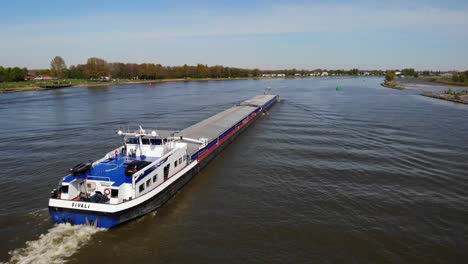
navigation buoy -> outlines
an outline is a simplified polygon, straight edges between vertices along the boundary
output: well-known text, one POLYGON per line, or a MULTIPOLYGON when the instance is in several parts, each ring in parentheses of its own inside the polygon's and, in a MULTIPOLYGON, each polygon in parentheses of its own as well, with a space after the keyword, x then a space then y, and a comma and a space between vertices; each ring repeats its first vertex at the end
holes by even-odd
POLYGON ((153 84, 151 83, 149 83, 149 88, 152 88, 153 86, 153 84))

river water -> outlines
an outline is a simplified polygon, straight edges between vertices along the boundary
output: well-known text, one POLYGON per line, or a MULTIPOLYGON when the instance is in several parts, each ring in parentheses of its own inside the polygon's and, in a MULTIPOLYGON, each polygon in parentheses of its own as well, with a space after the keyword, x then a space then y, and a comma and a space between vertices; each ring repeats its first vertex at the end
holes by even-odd
POLYGON ((380 78, 326 78, 196 82, 155 84, 152 88, 145 84, 65 89, 0 95, 0 239, 0 261, 20 262, 119 263, 304 263, 322 262, 421 263, 468 263, 468 106, 424 97, 414 90, 401 91, 380 87, 380 78), (114 229, 108 230, 54 224, 48 219, 47 205, 49 193, 73 165, 82 161, 97 159, 122 141, 114 132, 129 125, 180 129, 188 126, 264 91, 269 86, 284 99, 256 122, 160 210, 114 229))

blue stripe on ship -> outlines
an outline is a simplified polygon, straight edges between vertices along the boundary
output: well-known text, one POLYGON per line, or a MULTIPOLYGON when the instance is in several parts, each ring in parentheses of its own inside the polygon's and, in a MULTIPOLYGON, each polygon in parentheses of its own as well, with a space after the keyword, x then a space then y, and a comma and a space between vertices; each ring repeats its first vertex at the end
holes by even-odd
POLYGON ((88 224, 103 228, 110 228, 115 226, 119 224, 120 220, 118 216, 97 215, 85 213, 74 211, 65 211, 61 209, 55 208, 49 208, 50 215, 53 221, 57 223, 70 223, 74 225, 83 225, 88 224))

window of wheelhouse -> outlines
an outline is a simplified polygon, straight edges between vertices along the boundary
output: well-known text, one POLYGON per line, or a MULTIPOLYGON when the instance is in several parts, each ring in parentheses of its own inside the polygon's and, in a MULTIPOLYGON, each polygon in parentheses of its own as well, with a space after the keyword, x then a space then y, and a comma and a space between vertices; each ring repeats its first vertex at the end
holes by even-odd
POLYGON ((162 144, 162 140, 157 138, 151 138, 150 141, 151 145, 160 145, 162 144))
POLYGON ((142 144, 145 145, 160 145, 162 144, 162 140, 157 138, 142 138, 142 144))
POLYGON ((60 189, 61 191, 61 193, 66 194, 68 194, 69 188, 69 186, 67 185, 62 185, 60 189))
POLYGON ((139 191, 140 193, 144 191, 145 189, 145 185, 143 182, 139 187, 139 191))
POLYGON ((119 190, 117 189, 111 189, 111 198, 117 198, 118 196, 119 190))
POLYGON ((139 144, 138 141, 138 139, 134 137, 129 137, 125 139, 125 143, 128 144, 139 144))

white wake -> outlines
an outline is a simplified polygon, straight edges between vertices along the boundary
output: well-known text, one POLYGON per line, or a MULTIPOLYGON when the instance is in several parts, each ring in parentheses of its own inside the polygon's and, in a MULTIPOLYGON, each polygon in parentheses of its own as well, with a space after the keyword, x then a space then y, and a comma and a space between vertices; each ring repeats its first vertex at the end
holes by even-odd
POLYGON ((27 264, 28 263, 64 263, 66 259, 76 252, 81 247, 96 233, 106 230, 106 229, 83 225, 59 224, 48 230, 47 234, 43 234, 36 240, 26 242, 26 247, 8 252, 11 256, 9 263, 27 264))

